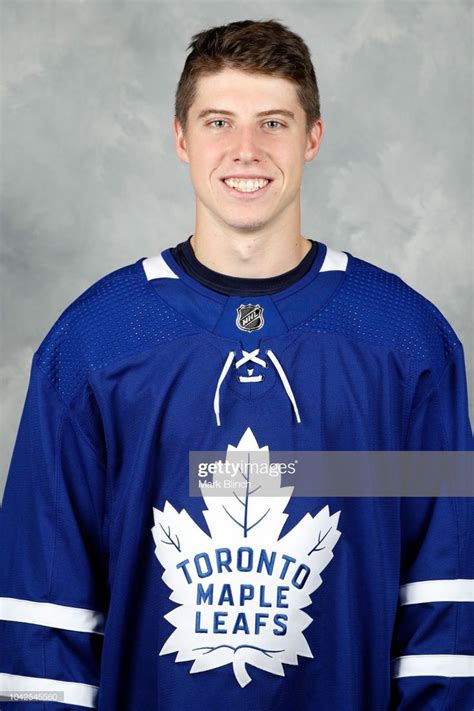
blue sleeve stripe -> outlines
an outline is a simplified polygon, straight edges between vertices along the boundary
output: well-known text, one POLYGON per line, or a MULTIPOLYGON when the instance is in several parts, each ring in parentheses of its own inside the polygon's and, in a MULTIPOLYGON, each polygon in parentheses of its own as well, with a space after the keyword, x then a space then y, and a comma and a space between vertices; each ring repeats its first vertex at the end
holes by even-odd
POLYGON ((464 655, 429 655, 414 655, 397 657, 393 662, 393 678, 427 676, 456 677, 474 677, 474 656, 464 655))
POLYGON ((88 708, 96 708, 98 691, 99 687, 80 683, 63 681, 55 679, 26 676, 11 674, 0 673, 0 700, 9 701, 9 698, 1 698, 13 693, 25 693, 32 692, 51 693, 58 692, 62 697, 54 700, 58 703, 71 704, 88 708))
POLYGON ((427 580, 409 583, 401 586, 399 593, 399 599, 400 605, 406 605, 430 602, 474 602, 474 580, 470 579, 442 579, 438 580, 427 580))
POLYGON ((7 597, 0 597, 0 620, 28 623, 62 629, 104 635, 105 618, 103 613, 83 608, 7 597))

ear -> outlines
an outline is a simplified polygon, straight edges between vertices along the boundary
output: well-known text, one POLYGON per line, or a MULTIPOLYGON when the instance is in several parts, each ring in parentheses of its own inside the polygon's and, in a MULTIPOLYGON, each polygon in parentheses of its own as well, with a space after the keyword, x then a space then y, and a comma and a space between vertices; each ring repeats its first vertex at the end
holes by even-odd
POLYGON ((177 154, 180 160, 184 162, 189 163, 189 159, 187 151, 186 140, 185 135, 183 131, 180 123, 176 116, 175 116, 173 120, 173 127, 175 138, 175 145, 177 154))
POLYGON ((323 123, 321 119, 317 119, 314 123, 310 133, 307 137, 306 143, 305 158, 306 161, 310 161, 314 159, 319 149, 320 145, 322 141, 323 131, 323 123))

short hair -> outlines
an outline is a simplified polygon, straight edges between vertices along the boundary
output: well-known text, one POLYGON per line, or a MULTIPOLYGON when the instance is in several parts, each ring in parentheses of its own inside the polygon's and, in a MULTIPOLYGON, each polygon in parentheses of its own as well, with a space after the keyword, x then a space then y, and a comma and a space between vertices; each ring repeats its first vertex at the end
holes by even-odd
POLYGON ((306 115, 306 128, 308 135, 316 119, 320 119, 320 102, 317 80, 309 49, 301 37, 275 19, 258 21, 244 20, 210 28, 195 34, 187 48, 192 50, 186 59, 177 87, 175 97, 175 116, 179 121, 183 130, 186 131, 189 109, 196 97, 197 89, 197 81, 199 77, 216 73, 226 68, 234 68, 254 73, 261 73, 290 80, 295 84, 298 99, 306 115))

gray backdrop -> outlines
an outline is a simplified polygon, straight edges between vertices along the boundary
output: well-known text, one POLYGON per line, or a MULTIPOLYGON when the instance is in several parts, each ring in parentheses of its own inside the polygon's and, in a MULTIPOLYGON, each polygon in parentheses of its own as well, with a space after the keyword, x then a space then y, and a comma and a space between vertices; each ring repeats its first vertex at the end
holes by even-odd
POLYGON ((26 391, 32 355, 60 312, 93 282, 114 269, 184 240, 194 228, 194 202, 187 166, 176 159, 171 125, 174 93, 191 35, 203 28, 240 19, 278 19, 303 36, 311 50, 320 89, 325 135, 317 159, 306 165, 302 201, 302 233, 370 261, 397 274, 438 306, 463 342, 467 361, 471 407, 474 393, 472 297, 472 4, 466 0, 326 2, 177 2, 77 0, 0 1, 2 14, 1 203, 1 402, 0 489, 2 493, 26 391))

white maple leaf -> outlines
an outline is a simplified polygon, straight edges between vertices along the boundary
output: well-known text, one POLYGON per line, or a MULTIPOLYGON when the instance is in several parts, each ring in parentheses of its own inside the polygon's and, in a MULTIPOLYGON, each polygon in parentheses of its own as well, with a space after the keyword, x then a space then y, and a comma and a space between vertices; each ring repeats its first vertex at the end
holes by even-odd
MULTIPOLYGON (((176 653, 175 662, 194 661, 189 672, 196 673, 231 664, 238 683, 243 687, 252 680, 246 665, 253 666, 284 677, 284 664, 298 664, 298 656, 314 657, 303 633, 313 619, 303 610, 311 603, 311 595, 322 582, 320 574, 333 557, 333 549, 341 534, 337 529, 340 511, 330 515, 328 505, 314 516, 308 513, 283 537, 279 536, 288 516, 284 511, 293 492, 293 487, 281 487, 281 475, 258 474, 243 467, 236 478, 243 487, 231 495, 217 496, 202 490, 207 509, 203 512, 210 534, 193 521, 185 509, 178 512, 167 500, 162 511, 153 507, 154 525, 152 529, 156 556, 164 569, 162 579, 171 590, 170 598, 177 606, 164 616, 175 628, 160 651, 160 655, 176 653)), ((268 446, 260 448, 248 427, 237 446, 228 445, 226 461, 254 463, 270 465, 268 446)), ((215 482, 222 478, 219 474, 213 477, 215 482)))

